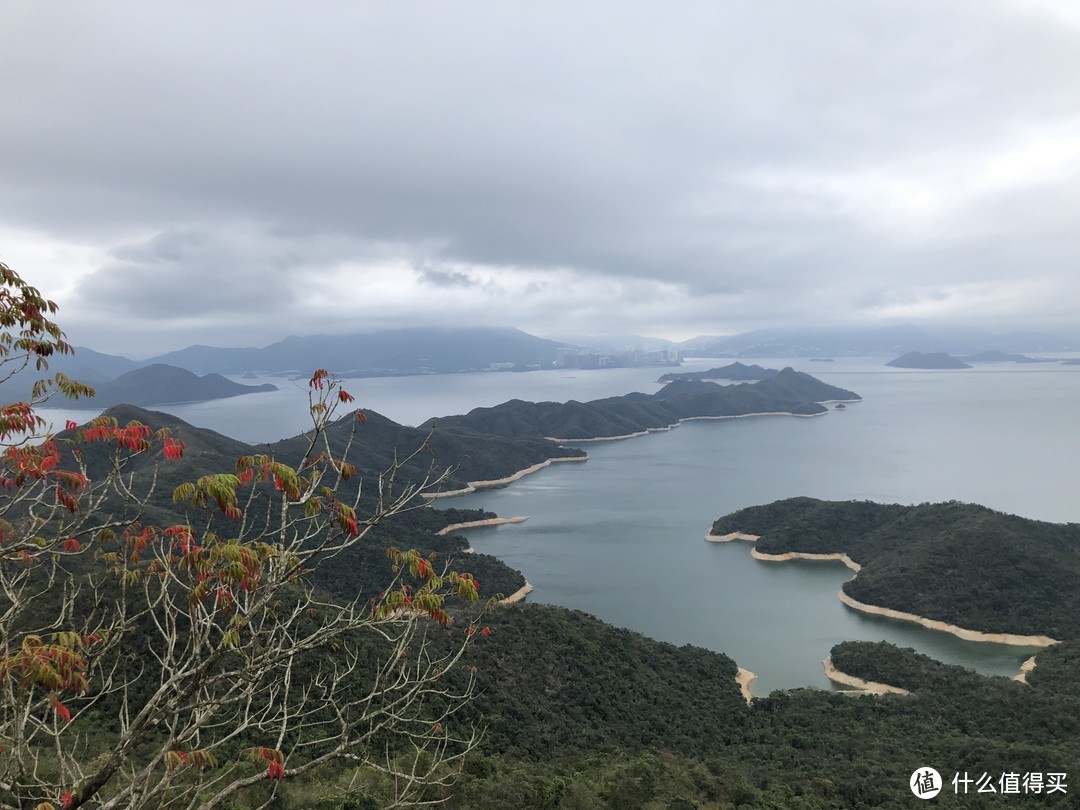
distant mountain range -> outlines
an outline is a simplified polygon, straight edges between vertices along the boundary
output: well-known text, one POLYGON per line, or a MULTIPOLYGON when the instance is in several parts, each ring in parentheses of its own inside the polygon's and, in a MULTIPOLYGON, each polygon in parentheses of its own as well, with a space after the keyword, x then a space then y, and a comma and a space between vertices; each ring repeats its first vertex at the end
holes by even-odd
POLYGON ((493 365, 523 369, 549 366, 555 361, 557 349, 564 344, 534 336, 516 329, 416 327, 343 336, 316 335, 303 337, 292 336, 263 348, 232 348, 193 346, 153 358, 150 362, 164 363, 202 373, 242 374, 249 371, 277 375, 294 373, 307 374, 317 368, 327 368, 342 376, 373 376, 399 374, 439 373, 490 369, 493 365))
POLYGON ((983 329, 963 327, 923 327, 910 324, 892 326, 758 330, 728 337, 696 338, 681 345, 686 356, 710 357, 717 356, 780 357, 822 357, 832 355, 896 355, 911 351, 928 352, 942 351, 964 356, 991 350, 1010 352, 1056 352, 1080 350, 1080 341, 1074 338, 1032 331, 995 332, 983 329))
MULTIPOLYGON (((1018 331, 1003 333, 967 328, 927 328, 909 324, 896 326, 818 329, 761 330, 728 337, 703 336, 679 343, 637 335, 571 336, 572 342, 545 339, 514 329, 478 327, 417 327, 342 336, 325 335, 293 336, 264 347, 219 347, 196 345, 141 361, 77 346, 75 356, 51 356, 49 369, 95 386, 100 393, 96 405, 123 401, 151 404, 209 399, 251 392, 230 388, 222 378, 193 382, 198 378, 158 372, 120 382, 120 376, 148 366, 166 366, 198 374, 305 376, 321 366, 346 377, 407 375, 485 370, 527 370, 553 367, 559 348, 590 349, 602 352, 675 349, 687 356, 709 357, 742 356, 827 358, 831 355, 895 355, 911 352, 947 352, 970 362, 1036 362, 1057 359, 1052 357, 1032 358, 1018 352, 1054 353, 1080 350, 1080 341, 1042 333, 1018 331)), ((750 379, 761 372, 753 368, 748 373, 729 365, 730 379, 750 379)), ((693 378, 708 379, 711 372, 693 373, 693 378)))

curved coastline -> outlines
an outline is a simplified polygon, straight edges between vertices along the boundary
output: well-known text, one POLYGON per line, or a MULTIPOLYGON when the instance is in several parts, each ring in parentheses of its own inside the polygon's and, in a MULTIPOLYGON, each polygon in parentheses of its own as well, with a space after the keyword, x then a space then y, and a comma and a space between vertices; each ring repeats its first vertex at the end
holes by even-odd
MULTIPOLYGON (((799 414, 791 412, 759 412, 743 414, 684 417, 669 425, 621 435, 584 438, 575 438, 543 437, 549 441, 561 444, 568 443, 587 443, 611 441, 617 441, 649 435, 653 433, 670 431, 685 422, 704 420, 724 420, 768 416, 787 416, 809 418, 827 415, 831 411, 827 409, 817 413, 807 414, 799 414)), ((825 402, 858 402, 862 400, 829 400, 825 402)))
POLYGON ((876 695, 887 694, 910 695, 910 691, 886 684, 865 680, 841 671, 835 667, 830 656, 824 659, 822 663, 826 677, 832 682, 851 687, 855 694, 871 694, 876 695))
MULTIPOLYGON (((781 554, 771 554, 759 551, 755 548, 751 548, 751 557, 763 561, 777 562, 801 559, 801 560, 824 561, 839 561, 858 574, 862 567, 844 553, 826 553, 788 552, 781 554)), ((738 532, 734 532, 724 535, 714 535, 710 533, 705 535, 705 539, 710 542, 726 542, 737 541, 756 542, 761 536, 738 532)))
POLYGON ((520 523, 529 519, 528 516, 516 516, 506 518, 498 517, 451 524, 435 532, 435 536, 443 536, 462 529, 520 523))
MULTIPOLYGON (((1027 635, 976 631, 910 613, 860 602, 847 594, 841 589, 838 593, 839 600, 849 608, 870 614, 919 624, 929 629, 946 632, 964 640, 1013 646, 1046 647, 1059 643, 1056 639, 1043 635, 1027 635)), ((782 554, 768 554, 753 548, 750 555, 756 559, 769 562, 779 562, 791 560, 834 560, 842 562, 857 575, 862 566, 843 553, 826 553, 787 552, 782 554)), ((704 537, 708 542, 728 542, 737 540, 755 543, 761 536, 738 532, 733 532, 723 535, 713 535, 710 530, 704 537)))
POLYGON ((550 458, 544 461, 533 465, 503 478, 490 480, 469 482, 465 488, 440 492, 430 492, 420 493, 421 497, 427 500, 471 493, 479 489, 503 486, 518 480, 523 477, 558 462, 586 462, 589 456, 585 456, 559 457, 550 458))
POLYGON ((502 605, 515 603, 523 600, 527 595, 533 591, 534 587, 532 584, 526 581, 524 585, 512 594, 498 601, 497 604, 502 605))
POLYGON ((1056 639, 1042 635, 1026 635, 1003 633, 990 633, 966 629, 937 620, 930 619, 913 614, 867 604, 854 599, 841 590, 837 593, 839 600, 849 607, 862 612, 915 623, 931 629, 946 632, 965 640, 1014 646, 1035 647, 1046 647, 1059 643, 1056 639))

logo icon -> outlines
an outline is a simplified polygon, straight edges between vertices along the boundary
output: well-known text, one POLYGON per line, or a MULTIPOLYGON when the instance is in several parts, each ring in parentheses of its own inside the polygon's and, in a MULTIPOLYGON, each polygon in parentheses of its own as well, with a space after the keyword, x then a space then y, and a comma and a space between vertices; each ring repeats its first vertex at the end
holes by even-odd
POLYGON ((915 796, 921 799, 929 799, 937 796, 943 786, 941 776, 935 769, 928 767, 922 767, 914 771, 909 781, 910 789, 915 796))

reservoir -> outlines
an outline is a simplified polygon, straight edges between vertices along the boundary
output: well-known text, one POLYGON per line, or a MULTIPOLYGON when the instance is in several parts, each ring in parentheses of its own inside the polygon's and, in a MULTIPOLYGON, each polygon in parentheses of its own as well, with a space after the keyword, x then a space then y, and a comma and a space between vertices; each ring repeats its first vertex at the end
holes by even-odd
MULTIPOLYGON (((1062 522, 1080 520, 1073 470, 1080 451, 1074 404, 1080 400, 1080 369, 1056 364, 995 364, 962 371, 914 371, 885 368, 886 358, 844 358, 828 364, 804 360, 742 359, 773 367, 788 365, 860 394, 865 400, 817 418, 770 417, 688 422, 670 431, 622 441, 583 444, 591 459, 584 464, 555 464, 507 487, 438 501, 436 506, 481 507, 505 516, 529 515, 527 523, 467 531, 473 546, 518 568, 536 588, 529 599, 587 611, 611 623, 677 644, 690 643, 726 653, 759 676, 754 693, 804 686, 830 687, 820 665, 832 645, 844 640, 885 640, 985 672, 1012 675, 1032 650, 971 642, 909 624, 854 612, 840 604, 835 593, 852 572, 835 562, 766 563, 750 558, 748 543, 707 544, 703 538, 715 518, 743 507, 797 495, 907 503, 950 500, 974 502, 1032 518, 1062 522)), ((659 389, 656 368, 460 374, 349 380, 346 386, 362 404, 406 424, 517 398, 564 401, 659 389)), ((277 392, 162 408, 188 421, 250 442, 267 442, 303 431, 307 402, 302 382, 263 378, 280 386, 277 392)), ((45 410, 54 421, 70 418, 86 421, 93 411, 45 410)), ((682 370, 699 370, 731 361, 692 360, 682 370)))
POLYGON ((441 505, 482 507, 503 516, 530 515, 526 523, 467 531, 474 547, 518 567, 535 587, 531 599, 581 609, 609 621, 676 644, 689 643, 725 652, 760 676, 751 689, 759 695, 780 687, 829 686, 819 662, 842 640, 884 640, 987 673, 1013 675, 1033 650, 965 641, 911 624, 859 613, 842 606, 835 593, 852 572, 837 562, 761 562, 750 558, 748 543, 709 544, 702 539, 715 518, 743 507, 797 495, 907 503, 956 499, 1040 519, 1075 522, 1078 518, 1071 467, 1080 450, 1080 435, 1071 419, 1080 390, 1080 374, 1053 371, 935 372, 852 371, 825 374, 808 367, 825 381, 862 393, 865 401, 817 418, 770 417, 688 422, 671 431, 623 441, 582 444, 591 457, 587 463, 554 465, 504 488, 447 499, 441 505))

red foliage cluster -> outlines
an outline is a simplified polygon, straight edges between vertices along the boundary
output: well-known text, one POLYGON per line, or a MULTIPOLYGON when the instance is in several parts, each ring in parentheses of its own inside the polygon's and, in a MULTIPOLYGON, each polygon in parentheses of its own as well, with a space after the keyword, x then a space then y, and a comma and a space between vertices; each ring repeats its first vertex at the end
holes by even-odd
MULTIPOLYGON (((52 693, 64 691, 79 694, 88 690, 87 671, 87 661, 75 648, 81 640, 77 635, 57 633, 53 642, 47 642, 39 635, 33 634, 25 636, 18 651, 0 660, 0 683, 10 674, 17 674, 23 687, 38 686, 52 693)), ((49 698, 57 712, 66 722, 70 722, 70 712, 51 694, 49 698)))
POLYGON ((34 413, 32 406, 24 401, 0 406, 0 440, 7 440, 17 435, 31 433, 45 427, 45 420, 41 417, 34 413))

